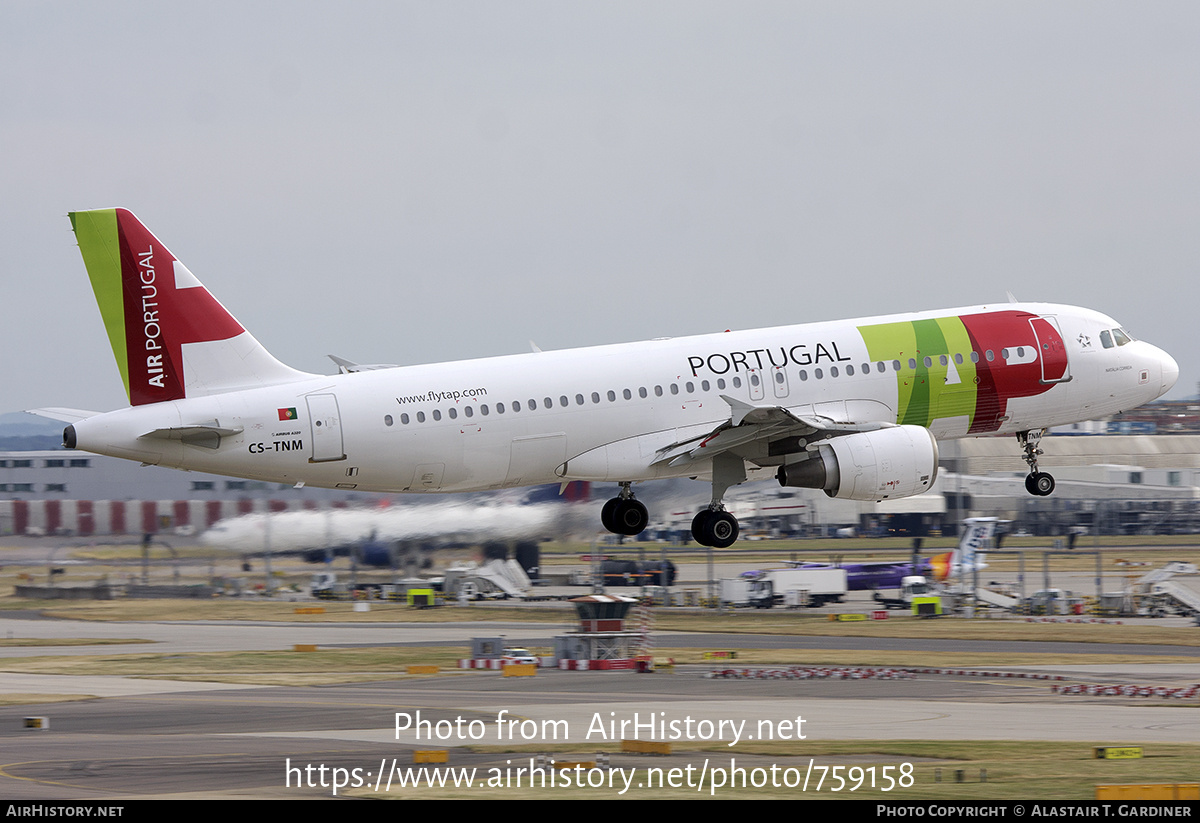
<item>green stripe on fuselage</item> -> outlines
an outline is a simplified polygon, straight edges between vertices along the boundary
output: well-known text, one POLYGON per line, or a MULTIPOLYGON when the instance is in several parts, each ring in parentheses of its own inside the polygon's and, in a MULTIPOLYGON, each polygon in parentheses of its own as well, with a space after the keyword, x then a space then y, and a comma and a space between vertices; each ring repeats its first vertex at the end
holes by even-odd
POLYGON ((974 421, 977 395, 976 364, 971 361, 972 345, 964 324, 959 317, 947 317, 936 320, 941 330, 949 365, 940 366, 940 354, 933 359, 938 370, 938 379, 932 383, 938 389, 937 413, 934 418, 968 417, 968 428, 974 421), (955 363, 955 355, 961 355, 962 363, 955 363), (950 382, 955 374, 958 380, 950 382))
POLYGON ((129 373, 126 338, 119 236, 115 209, 100 210, 69 213, 73 228, 105 326, 108 337, 128 396, 129 392, 129 373))
POLYGON ((964 325, 958 316, 926 320, 908 321, 858 327, 872 360, 890 363, 894 360, 900 360, 900 369, 895 373, 897 384, 897 422, 901 424, 929 426, 934 419, 966 415, 970 421, 974 414, 976 393, 975 366, 970 360, 971 344, 964 325), (963 355, 963 363, 953 365, 958 380, 947 383, 955 353, 963 355), (947 365, 940 364, 943 356, 947 357, 947 365), (925 357, 930 358, 931 365, 925 366, 925 357), (910 366, 910 360, 915 363, 915 369, 910 366))

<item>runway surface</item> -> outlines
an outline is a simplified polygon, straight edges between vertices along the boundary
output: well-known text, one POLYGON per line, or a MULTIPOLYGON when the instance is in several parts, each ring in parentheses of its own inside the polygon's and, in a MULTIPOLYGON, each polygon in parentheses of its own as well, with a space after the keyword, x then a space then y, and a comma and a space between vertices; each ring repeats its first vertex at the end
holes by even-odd
MULTIPOLYGON (((709 741, 717 751, 677 753, 655 765, 683 767, 707 758, 737 758, 739 764, 770 763, 780 759, 744 752, 753 739, 824 740, 908 739, 1079 740, 1125 745, 1200 741, 1200 714, 1162 700, 1054 696, 1045 680, 926 675, 910 680, 724 680, 705 677, 715 666, 684 666, 671 673, 540 671, 534 678, 505 678, 496 672, 330 686, 257 687, 129 678, 0 674, 0 692, 98 695, 93 700, 0 708, 0 796, 10 799, 96 799, 159 796, 299 798, 333 798, 332 786, 319 786, 319 765, 377 775, 395 762, 410 765, 412 749, 453 747, 452 765, 507 768, 513 753, 468 753, 460 744, 548 744, 567 736, 606 752, 618 749, 620 723, 662 724, 665 734, 677 729, 681 740, 709 741), (49 730, 21 729, 26 716, 48 716, 49 730), (428 724, 417 739, 417 716, 428 724)), ((153 624, 37 620, 0 616, 0 630, 40 637, 130 637, 154 640, 154 652, 289 648, 298 641, 331 646, 448 644, 478 635, 506 635, 514 642, 536 642, 560 633, 563 626, 513 623, 280 626, 218 623, 153 624)), ((1052 653, 1117 653, 1131 650, 1124 644, 1028 644, 730 635, 659 635, 659 644, 719 648, 881 648, 913 651, 916 666, 924 649, 1004 650, 1010 646, 1052 653)), ((1175 686, 1200 681, 1200 658, 1195 665, 1021 667, 1012 673, 1065 675, 1077 682, 1122 682, 1175 686)), ((144 645, 4 649, 4 655, 100 653, 113 654, 150 650, 144 645)), ((1194 647, 1136 647, 1138 654, 1198 655, 1194 647)), ((615 754, 612 765, 647 763, 615 754)))

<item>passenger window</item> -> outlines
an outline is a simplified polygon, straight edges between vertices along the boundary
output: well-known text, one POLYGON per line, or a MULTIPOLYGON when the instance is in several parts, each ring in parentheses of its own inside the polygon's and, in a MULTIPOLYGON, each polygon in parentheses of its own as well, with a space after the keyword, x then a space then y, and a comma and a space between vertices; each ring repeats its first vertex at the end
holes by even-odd
POLYGON ((564 395, 565 396, 560 396, 560 406, 565 408, 569 406, 569 401, 568 397, 564 395))
POLYGON ((469 418, 473 417, 474 413, 474 408, 469 405, 464 407, 464 413, 465 417, 469 418))
POLYGON ((932 367, 932 359, 927 356, 923 358, 923 363, 926 368, 932 367))
POLYGON ((835 378, 839 376, 839 371, 837 367, 830 367, 830 374, 831 378, 835 378))
POLYGON ((1009 360, 1009 351, 1007 348, 1003 348, 1000 353, 1001 359, 1005 361, 1009 360))
POLYGON ((615 402, 616 398, 615 392, 611 390, 607 391, 607 399, 611 402, 615 402))
POLYGON ((424 412, 418 412, 416 415, 416 419, 419 424, 425 422, 425 416, 424 412))
POLYGON ((708 380, 704 380, 701 384, 702 391, 706 392, 710 391, 710 384, 708 380))
POLYGON ((756 387, 760 385, 760 379, 757 373, 751 373, 749 378, 751 386, 756 387))
POLYGON ((941 366, 947 366, 949 362, 947 356, 941 355, 939 358, 939 362, 941 366))
POLYGON ((528 402, 528 409, 531 411, 535 411, 537 407, 537 403, 536 400, 531 398, 528 402))
POLYGON ((670 386, 670 391, 672 395, 679 395, 679 388, 677 384, 672 383, 670 386))
POLYGON ((1023 359, 1025 355, 1024 348, 1023 346, 1019 346, 1016 351, 1017 358, 1023 359))
POLYGON ((741 388, 742 384, 741 377, 735 376, 732 380, 732 384, 733 388, 741 388))
POLYGON ((654 392, 657 397, 663 396, 663 388, 659 385, 654 386, 654 392))
POLYGON ((917 366, 916 360, 912 358, 908 359, 908 365, 909 369, 916 370, 917 366))
POLYGON ((575 397, 577 405, 584 405, 585 399, 582 394, 577 394, 575 397))
POLYGON ((553 408, 553 403, 552 398, 546 396, 543 400, 543 404, 544 408, 549 409, 553 408))
POLYGON ((717 388, 720 390, 724 390, 726 387, 726 381, 722 378, 718 378, 717 383, 717 388))
POLYGON ((480 407, 480 411, 481 415, 486 416, 489 414, 489 408, 487 404, 482 404, 480 407))
POLYGON ((846 368, 846 376, 854 376, 854 366, 849 364, 846 368))
POLYGON ((685 385, 686 392, 689 394, 694 394, 694 384, 689 380, 685 385))
POLYGON ((600 395, 596 392, 591 392, 591 399, 594 404, 600 404, 600 395))
POLYGON ((901 368, 901 360, 893 360, 892 363, 893 370, 898 372, 901 368))
POLYGON ((521 409, 521 405, 519 401, 513 401, 512 408, 514 412, 519 412, 521 409))
POLYGON ((391 415, 385 415, 384 420, 386 426, 391 427, 393 424, 393 419, 391 415))
POLYGON ((441 417, 441 411, 435 409, 432 413, 432 417, 434 421, 440 421, 441 417))
POLYGON ((505 410, 504 403, 496 403, 496 410, 498 414, 503 414, 505 410))
POLYGON ((646 387, 639 387, 638 394, 639 392, 639 397, 643 399, 647 398, 648 394, 646 387))
POLYGON ((814 369, 814 374, 815 378, 819 380, 823 378, 823 372, 821 368, 814 369))
POLYGON ((798 371, 798 375, 801 381, 807 381, 808 377, 807 370, 802 369, 798 371))
POLYGON ((777 371, 775 374, 775 381, 778 385, 784 383, 785 378, 782 372, 777 371))
POLYGON ((987 350, 985 354, 986 360, 990 362, 994 361, 994 355, 993 350, 987 350))
POLYGON ((625 400, 629 400, 633 397, 630 389, 624 389, 622 394, 625 400))
POLYGON ((961 353, 956 353, 954 357, 956 364, 961 365, 964 361, 963 357, 961 353))
POLYGON ((449 418, 453 420, 457 418, 457 411, 455 407, 449 408, 447 413, 449 418))
POLYGON ((882 373, 886 372, 886 364, 882 361, 877 361, 876 368, 877 372, 882 373))
POLYGON ((402 413, 400 417, 401 423, 404 425, 408 425, 410 421, 409 415, 406 413, 402 413))

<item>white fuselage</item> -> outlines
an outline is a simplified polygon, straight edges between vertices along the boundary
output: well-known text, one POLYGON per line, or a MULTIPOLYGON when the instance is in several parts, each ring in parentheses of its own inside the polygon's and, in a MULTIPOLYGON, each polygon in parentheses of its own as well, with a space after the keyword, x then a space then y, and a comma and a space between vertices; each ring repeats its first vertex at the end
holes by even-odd
MULTIPOLYGON (((1179 371, 1171 356, 1144 342, 1101 345, 1101 335, 1119 327, 1112 319, 1087 309, 1039 304, 1004 305, 822 323, 303 378, 292 383, 132 407, 76 422, 76 448, 160 465, 283 483, 397 492, 473 491, 578 479, 624 481, 705 474, 708 467, 672 466, 652 460, 659 449, 711 431, 732 416, 725 395, 755 406, 784 407, 795 414, 845 423, 913 423, 926 426, 939 438, 1018 432, 1100 417, 1150 401, 1171 387, 1179 371), (947 342, 945 351, 899 344, 884 353, 891 330, 871 338, 863 329, 892 329, 933 320, 943 324, 1005 312, 1048 318, 1067 359, 1050 370, 1050 347, 1016 324, 1013 339, 988 341, 975 347, 947 342), (1009 393, 997 411, 974 398, 993 382, 1009 393), (219 438, 189 439, 187 426, 220 430, 219 438), (1030 384, 1011 394, 1010 376, 1035 372, 1030 384), (908 393, 918 390, 941 401, 913 400, 908 393)), ((766 443, 753 443, 742 453, 751 474, 784 462, 766 443)))

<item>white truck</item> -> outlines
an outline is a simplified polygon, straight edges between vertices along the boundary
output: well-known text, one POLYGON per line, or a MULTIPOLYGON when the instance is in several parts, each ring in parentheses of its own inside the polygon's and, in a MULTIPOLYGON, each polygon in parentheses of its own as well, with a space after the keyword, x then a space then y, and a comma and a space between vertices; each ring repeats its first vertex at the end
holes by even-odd
POLYGON ((818 607, 830 602, 840 602, 848 591, 846 571, 840 568, 818 569, 793 569, 789 568, 746 572, 739 578, 721 581, 721 598, 723 602, 734 605, 768 608, 780 604, 790 607, 818 607))

